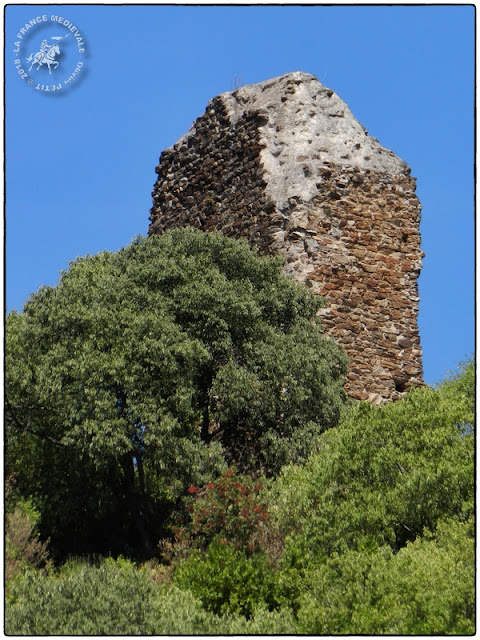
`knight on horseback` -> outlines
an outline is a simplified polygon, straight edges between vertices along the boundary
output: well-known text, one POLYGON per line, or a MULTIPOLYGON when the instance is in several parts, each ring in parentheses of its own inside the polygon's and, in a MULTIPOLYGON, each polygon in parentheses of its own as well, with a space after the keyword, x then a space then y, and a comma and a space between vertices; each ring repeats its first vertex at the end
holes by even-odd
MULTIPOLYGON (((55 69, 59 67, 59 62, 55 60, 55 56, 60 54, 60 49, 57 42, 50 44, 44 39, 40 47, 40 51, 34 54, 32 52, 26 61, 32 63, 29 70, 30 72, 34 64, 37 64, 37 71, 45 63, 48 67, 49 74, 51 74, 51 65, 55 65, 55 69)), ((62 37, 53 37, 53 40, 61 40, 69 36, 69 35, 62 37)))

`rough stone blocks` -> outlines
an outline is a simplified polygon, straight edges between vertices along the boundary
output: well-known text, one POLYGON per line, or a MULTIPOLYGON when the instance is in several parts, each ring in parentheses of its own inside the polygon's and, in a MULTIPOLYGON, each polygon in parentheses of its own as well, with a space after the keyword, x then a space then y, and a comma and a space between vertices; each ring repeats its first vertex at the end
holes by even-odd
POLYGON ((421 206, 415 194, 415 181, 408 166, 390 151, 382 147, 354 117, 345 102, 307 73, 295 72, 259 84, 247 86, 214 98, 186 135, 160 156, 148 232, 160 234, 171 228, 190 225, 206 231, 217 230, 234 237, 245 237, 265 254, 280 254, 285 259, 285 271, 326 299, 326 307, 320 312, 326 331, 342 345, 351 360, 346 389, 352 397, 378 402, 400 398, 411 386, 422 384, 422 355, 417 325, 418 305, 418 278, 422 264, 419 227, 421 206))

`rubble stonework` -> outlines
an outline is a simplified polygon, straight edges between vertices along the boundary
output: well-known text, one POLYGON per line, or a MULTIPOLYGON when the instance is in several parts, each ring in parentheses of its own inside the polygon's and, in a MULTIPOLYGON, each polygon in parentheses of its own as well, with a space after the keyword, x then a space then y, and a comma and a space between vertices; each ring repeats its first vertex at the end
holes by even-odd
POLYGON ((230 236, 247 238, 265 254, 279 254, 285 258, 285 271, 326 299, 326 307, 320 311, 326 331, 342 345, 351 361, 345 390, 353 397, 378 402, 397 399, 413 385, 422 384, 422 359, 417 322, 419 296, 417 282, 422 264, 419 227, 421 206, 415 194, 415 181, 405 163, 380 145, 354 117, 345 102, 309 74, 295 72, 259 84, 247 86, 215 97, 185 136, 161 154, 153 196, 149 233, 159 234, 178 226, 194 226, 206 231, 219 230, 230 236))

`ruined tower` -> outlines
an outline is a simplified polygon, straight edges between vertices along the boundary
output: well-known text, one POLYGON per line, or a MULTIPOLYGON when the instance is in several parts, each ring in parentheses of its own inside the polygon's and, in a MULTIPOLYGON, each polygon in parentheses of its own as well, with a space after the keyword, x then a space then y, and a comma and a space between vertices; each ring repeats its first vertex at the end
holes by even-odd
POLYGON ((230 236, 245 237, 265 254, 279 254, 285 258, 285 271, 326 299, 326 308, 320 311, 326 331, 344 348, 351 361, 345 390, 353 397, 377 402, 399 398, 410 386, 422 383, 422 364, 417 322, 419 296, 417 280, 422 266, 419 227, 421 206, 415 194, 415 182, 406 163, 378 143, 354 117, 346 104, 331 90, 306 73, 296 72, 214 97, 186 135, 162 153, 157 170, 158 178, 154 187, 149 233, 160 234, 171 228, 190 225, 206 231, 219 230, 230 236))

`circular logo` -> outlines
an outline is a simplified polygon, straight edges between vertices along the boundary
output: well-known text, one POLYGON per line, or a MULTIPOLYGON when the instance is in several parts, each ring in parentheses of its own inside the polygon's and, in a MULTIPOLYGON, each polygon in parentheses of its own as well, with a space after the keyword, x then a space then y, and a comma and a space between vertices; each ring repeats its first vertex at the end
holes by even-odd
POLYGON ((71 21, 61 16, 44 14, 35 17, 21 27, 16 34, 14 46, 14 65, 20 78, 35 90, 42 93, 55 94, 63 93, 73 84, 85 75, 86 66, 85 62, 86 46, 82 33, 71 21))

